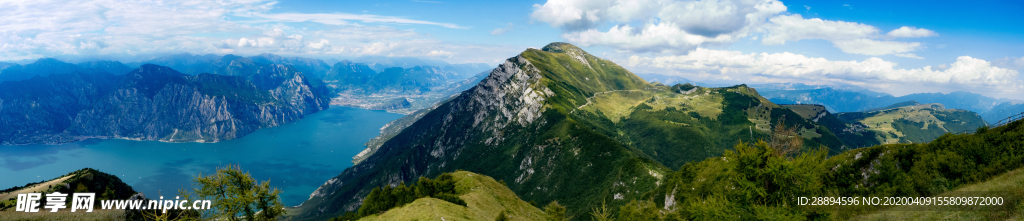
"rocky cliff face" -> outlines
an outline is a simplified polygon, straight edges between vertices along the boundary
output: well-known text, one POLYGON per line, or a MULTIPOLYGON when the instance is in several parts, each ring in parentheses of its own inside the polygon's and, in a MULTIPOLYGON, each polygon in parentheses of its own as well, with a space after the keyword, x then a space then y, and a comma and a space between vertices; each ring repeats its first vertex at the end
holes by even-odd
POLYGON ((61 143, 91 138, 111 138, 181 142, 213 142, 241 137, 258 129, 275 126, 301 119, 304 115, 328 108, 329 99, 302 74, 285 65, 264 65, 246 77, 205 74, 188 76, 164 66, 145 65, 123 76, 84 74, 75 74, 38 78, 22 82, 5 82, 5 89, 0 89, 0 129, 0 144, 61 143), (34 91, 23 91, 18 88, 42 87, 34 91))

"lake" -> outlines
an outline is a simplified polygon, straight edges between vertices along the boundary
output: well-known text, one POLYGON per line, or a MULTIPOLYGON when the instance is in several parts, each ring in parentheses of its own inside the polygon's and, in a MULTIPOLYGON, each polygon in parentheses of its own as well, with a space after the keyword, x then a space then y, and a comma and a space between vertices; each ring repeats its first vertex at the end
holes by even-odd
POLYGON ((326 110, 310 115, 299 121, 276 127, 262 129, 241 138, 215 143, 171 143, 112 139, 108 140, 89 140, 59 145, 38 145, 0 146, 0 189, 51 179, 87 167, 118 176, 137 191, 145 193, 148 198, 155 199, 159 197, 158 192, 164 196, 174 197, 178 190, 191 184, 193 177, 201 173, 206 175, 227 164, 237 164, 259 181, 270 180, 271 185, 281 190, 282 201, 287 206, 300 205, 319 186, 352 165, 351 158, 364 149, 364 143, 379 134, 379 129, 385 124, 403 116, 399 114, 337 106, 333 106, 326 110))

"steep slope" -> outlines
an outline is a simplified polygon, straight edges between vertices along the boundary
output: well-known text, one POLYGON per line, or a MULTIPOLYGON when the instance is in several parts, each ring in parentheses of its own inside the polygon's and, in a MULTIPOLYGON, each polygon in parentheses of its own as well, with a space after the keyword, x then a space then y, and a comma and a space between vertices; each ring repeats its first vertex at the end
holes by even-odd
POLYGON ((570 214, 579 217, 605 202, 614 207, 624 204, 657 185, 666 172, 687 162, 718 155, 737 141, 765 138, 772 122, 784 118, 787 125, 801 127, 810 146, 824 145, 835 151, 844 146, 828 129, 801 118, 798 114, 774 104, 759 96, 756 91, 743 85, 725 88, 703 88, 690 85, 662 86, 650 84, 616 64, 589 54, 574 46, 563 43, 553 43, 541 49, 529 49, 500 65, 476 86, 424 112, 399 120, 393 128, 385 127, 390 132, 367 144, 379 145, 375 151, 368 151, 355 159, 358 163, 323 185, 297 209, 295 219, 320 219, 356 209, 372 187, 387 184, 396 185, 401 181, 462 169, 508 181, 508 186, 522 198, 544 204, 556 200, 570 208, 570 214))
POLYGON ((407 181, 422 176, 432 176, 444 172, 462 169, 495 177, 508 181, 510 188, 523 198, 537 201, 541 204, 557 199, 564 204, 584 208, 594 203, 619 197, 632 197, 654 186, 658 177, 667 169, 650 160, 640 157, 615 141, 592 130, 589 126, 567 116, 570 109, 586 102, 584 94, 610 90, 637 89, 646 83, 613 63, 591 56, 574 47, 566 54, 563 45, 552 44, 542 50, 532 49, 506 61, 475 87, 442 104, 386 142, 376 153, 332 179, 312 194, 310 199, 298 208, 295 219, 319 219, 336 216, 359 207, 361 198, 367 194, 370 187, 407 181), (545 64, 533 65, 542 59, 547 60, 545 64))
POLYGON ((852 124, 862 125, 862 130, 870 130, 875 132, 877 140, 882 143, 917 143, 928 142, 946 133, 958 133, 971 131, 988 124, 976 113, 964 110, 947 109, 941 104, 920 104, 918 105, 904 106, 876 111, 839 113, 837 117, 845 122, 852 124))
POLYGON ((876 138, 879 132, 867 129, 867 126, 862 123, 854 121, 850 122, 844 121, 838 118, 837 115, 830 112, 822 105, 804 104, 796 105, 780 105, 797 113, 803 118, 814 122, 826 128, 841 140, 845 147, 838 151, 874 146, 883 143, 876 138))
POLYGON ((505 211, 510 220, 540 220, 544 218, 544 213, 538 208, 520 199, 509 188, 490 177, 484 175, 463 171, 459 171, 452 174, 456 182, 456 190, 458 197, 466 202, 466 206, 457 205, 446 201, 432 198, 424 198, 418 199, 407 205, 389 210, 382 214, 365 217, 359 220, 473 220, 490 221, 495 219, 501 212, 505 211))
POLYGON ((70 142, 90 138, 115 138, 180 142, 212 142, 240 137, 261 128, 275 126, 300 119, 304 115, 328 108, 327 99, 321 89, 314 86, 308 78, 287 66, 279 65, 262 66, 246 77, 205 74, 188 76, 166 67, 154 65, 145 65, 123 76, 100 74, 77 74, 54 76, 19 82, 4 82, 0 92, 0 144, 56 143, 70 142))

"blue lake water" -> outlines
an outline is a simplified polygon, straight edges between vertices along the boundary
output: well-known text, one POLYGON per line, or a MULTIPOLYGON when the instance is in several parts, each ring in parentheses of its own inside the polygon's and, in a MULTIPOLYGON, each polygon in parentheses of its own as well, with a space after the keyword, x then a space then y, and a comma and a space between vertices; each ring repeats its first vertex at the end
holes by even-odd
POLYGON ((238 164, 259 181, 270 180, 271 185, 281 190, 282 201, 287 206, 295 206, 305 201, 316 188, 351 165, 351 158, 362 150, 365 142, 379 134, 379 129, 385 124, 402 116, 398 114, 337 106, 333 106, 326 110, 306 116, 302 120, 277 127, 261 129, 242 138, 214 143, 169 143, 149 141, 109 140, 91 140, 59 145, 38 145, 0 146, 0 189, 51 179, 87 167, 118 176, 137 191, 145 193, 151 199, 158 198, 159 194, 174 197, 179 189, 189 186, 193 177, 200 174, 211 174, 216 168, 229 164, 238 164))

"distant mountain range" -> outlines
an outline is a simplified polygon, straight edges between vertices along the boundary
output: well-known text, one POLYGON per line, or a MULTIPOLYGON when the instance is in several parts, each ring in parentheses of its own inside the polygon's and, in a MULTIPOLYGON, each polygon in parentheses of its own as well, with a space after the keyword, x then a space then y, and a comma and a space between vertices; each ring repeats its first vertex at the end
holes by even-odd
POLYGON ((967 110, 979 113, 989 123, 993 123, 1011 115, 1024 112, 1024 105, 1020 104, 1008 99, 998 99, 968 92, 954 92, 946 94, 938 93, 923 93, 911 94, 898 97, 862 90, 840 89, 826 87, 817 89, 777 90, 760 90, 762 95, 773 102, 781 104, 822 104, 832 112, 854 112, 886 107, 890 105, 904 102, 933 103, 943 104, 946 108, 967 110))
MULTIPOLYGON (((241 137, 258 129, 275 126, 301 119, 304 115, 328 108, 329 92, 319 80, 311 79, 287 65, 258 65, 244 72, 234 72, 232 76, 211 74, 186 75, 168 67, 146 64, 134 70, 116 75, 105 72, 80 72, 64 73, 56 72, 19 81, 0 82, 0 144, 65 143, 91 138, 113 138, 178 142, 213 142, 241 137)), ((36 63, 47 62, 66 70, 87 70, 101 65, 83 67, 51 60, 42 60, 36 63)), ((120 67, 114 64, 112 70, 120 67)))
POLYGON ((367 64, 344 61, 335 64, 326 74, 323 79, 337 97, 331 101, 335 105, 349 106, 368 109, 387 110, 393 112, 408 114, 430 106, 453 95, 468 89, 486 76, 481 73, 470 76, 452 70, 451 65, 446 68, 434 66, 416 66, 408 68, 396 67, 387 68, 378 73, 367 64))
POLYGON ((124 74, 133 69, 117 61, 94 61, 81 63, 77 65, 63 62, 56 59, 48 58, 46 59, 40 59, 32 63, 24 65, 20 65, 11 63, 0 63, 0 82, 9 81, 26 80, 36 76, 47 76, 57 74, 82 73, 106 73, 118 75, 124 74))
POLYGON ((330 103, 337 105, 394 112, 407 114, 434 104, 468 88, 464 81, 469 80, 471 85, 483 78, 478 74, 490 68, 483 64, 449 64, 438 61, 431 61, 408 58, 362 58, 374 63, 358 63, 346 60, 338 61, 332 65, 318 59, 295 57, 286 57, 270 54, 263 54, 252 57, 205 55, 179 54, 149 60, 143 63, 157 64, 170 67, 189 75, 204 73, 233 76, 252 72, 261 65, 273 64, 286 65, 312 78, 321 79, 331 91, 333 99, 330 103), (455 88, 461 90, 449 90, 455 88))
POLYGON ((635 74, 638 76, 645 80, 646 80, 650 83, 654 83, 656 82, 665 85, 673 85, 677 84, 694 83, 687 79, 682 77, 650 73, 644 74, 635 74))
MULTIPOLYGON (((917 93, 897 97, 884 93, 872 91, 861 87, 832 85, 810 85, 799 83, 775 83, 771 84, 749 84, 750 87, 758 89, 762 96, 775 103, 782 104, 822 104, 829 111, 834 113, 847 112, 856 112, 882 108, 894 104, 906 102, 933 103, 939 103, 948 108, 968 110, 978 113, 989 123, 994 123, 1007 117, 1024 112, 1024 101, 1005 99, 999 99, 969 92, 960 91, 948 93, 917 93)), ((642 78, 652 83, 657 82, 667 85, 672 85, 678 83, 690 83, 700 86, 730 86, 722 84, 705 84, 698 82, 694 82, 682 77, 658 74, 636 74, 642 78)))

